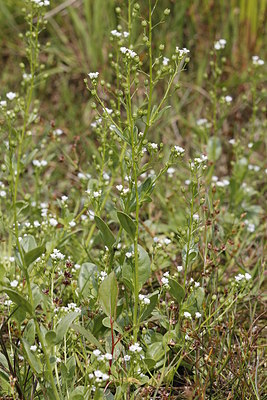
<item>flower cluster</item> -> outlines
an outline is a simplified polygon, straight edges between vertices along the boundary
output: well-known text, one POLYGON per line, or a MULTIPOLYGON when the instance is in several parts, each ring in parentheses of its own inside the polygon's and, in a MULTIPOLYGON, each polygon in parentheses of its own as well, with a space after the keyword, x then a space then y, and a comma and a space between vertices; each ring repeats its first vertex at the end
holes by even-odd
POLYGON ((216 50, 220 50, 225 48, 226 43, 227 43, 225 39, 220 39, 214 43, 214 49, 216 50))
POLYGON ((254 56, 253 55, 252 60, 253 65, 260 66, 264 65, 264 60, 260 59, 259 56, 254 56))
POLYGON ((45 160, 40 160, 42 161, 37 160, 33 160, 32 162, 35 167, 39 168, 47 166, 47 161, 45 160))
POLYGON ((140 294, 139 295, 139 299, 141 302, 142 303, 146 305, 150 304, 150 300, 147 296, 140 294))
POLYGON ((137 53, 132 50, 125 47, 120 47, 120 49, 121 53, 127 56, 132 59, 134 59, 137 55, 137 53))
POLYGON ((112 30, 111 33, 112 36, 119 38, 124 37, 122 38, 127 38, 129 36, 129 32, 123 31, 125 32, 120 32, 116 30, 112 30))
POLYGON ((248 281, 253 277, 248 273, 243 274, 239 273, 239 274, 235 276, 236 283, 237 282, 239 282, 244 280, 248 281))
POLYGON ((32 2, 33 3, 40 7, 43 6, 49 6, 50 4, 50 0, 31 0, 32 2))
POLYGON ((64 260, 65 256, 65 255, 61 253, 58 249, 55 248, 53 251, 53 253, 49 256, 54 260, 64 260))

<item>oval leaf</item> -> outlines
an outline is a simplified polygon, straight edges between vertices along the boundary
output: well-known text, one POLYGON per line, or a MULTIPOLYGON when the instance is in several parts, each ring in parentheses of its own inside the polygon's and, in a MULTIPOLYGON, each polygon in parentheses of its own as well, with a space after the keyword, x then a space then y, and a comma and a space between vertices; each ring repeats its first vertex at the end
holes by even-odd
POLYGON ((94 218, 96 224, 98 228, 101 232, 103 241, 106 246, 111 250, 113 245, 115 242, 116 241, 109 227, 108 226, 100 217, 96 216, 94 218))
POLYGON ((131 217, 124 213, 120 211, 118 211, 117 214, 119 221, 124 230, 128 233, 131 238, 133 239, 135 238, 136 230, 136 224, 132 219, 131 217))
POLYGON ((102 282, 99 288, 99 300, 102 307, 106 315, 110 317, 113 317, 114 321, 116 318, 116 312, 118 293, 118 285, 116 277, 114 271, 112 271, 102 282))

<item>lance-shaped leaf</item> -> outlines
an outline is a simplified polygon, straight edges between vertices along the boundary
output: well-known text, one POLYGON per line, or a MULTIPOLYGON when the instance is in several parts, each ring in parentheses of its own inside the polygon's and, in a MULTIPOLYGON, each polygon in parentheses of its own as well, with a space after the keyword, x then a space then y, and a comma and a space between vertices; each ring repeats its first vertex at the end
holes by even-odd
POLYGON ((132 240, 133 239, 135 238, 136 228, 136 224, 132 219, 131 217, 124 213, 120 211, 118 211, 117 214, 119 221, 124 230, 128 233, 132 240))
POLYGON ((96 224, 98 228, 101 232, 102 238, 105 245, 111 250, 116 240, 107 224, 100 218, 101 217, 96 216, 94 218, 96 224))
POLYGON ((4 288, 0 291, 3 291, 8 295, 10 299, 25 311, 32 315, 32 311, 33 312, 31 304, 24 298, 26 297, 17 292, 11 289, 7 288, 4 288))
POLYGON ((118 296, 118 285, 116 277, 114 271, 112 271, 102 282, 99 288, 99 300, 104 312, 107 316, 112 317, 115 321, 116 317, 117 300, 118 296))

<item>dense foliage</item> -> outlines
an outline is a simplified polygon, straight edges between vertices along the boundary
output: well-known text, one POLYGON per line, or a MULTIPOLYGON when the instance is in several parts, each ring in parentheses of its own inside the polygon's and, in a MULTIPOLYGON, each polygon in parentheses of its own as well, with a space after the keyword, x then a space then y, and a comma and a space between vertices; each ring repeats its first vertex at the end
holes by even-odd
MULTIPOLYGON (((0 395, 7 399, 117 399, 261 399, 264 394, 264 299, 263 294, 264 272, 266 161, 266 89, 264 85, 265 64, 262 56, 250 52, 262 49, 263 25, 262 18, 244 28, 246 12, 241 10, 240 20, 230 18, 238 14, 220 2, 212 9, 208 0, 198 16, 197 7, 201 2, 186 0, 180 8, 176 2, 149 0, 144 4, 107 1, 106 7, 99 1, 68 1, 51 6, 49 0, 26 0, 14 13, 14 3, 0 1, 0 6, 4 16, 3 69, 0 103, 1 167, 0 175, 1 237, 0 272, 0 395), (229 14, 226 25, 219 29, 220 9, 229 14), (253 40, 246 41, 242 36, 244 29, 251 32, 253 40), (11 25, 19 38, 9 34, 11 25), (244 52, 235 49, 239 43, 244 52)), ((257 10, 264 10, 264 3, 259 2, 257 10)))

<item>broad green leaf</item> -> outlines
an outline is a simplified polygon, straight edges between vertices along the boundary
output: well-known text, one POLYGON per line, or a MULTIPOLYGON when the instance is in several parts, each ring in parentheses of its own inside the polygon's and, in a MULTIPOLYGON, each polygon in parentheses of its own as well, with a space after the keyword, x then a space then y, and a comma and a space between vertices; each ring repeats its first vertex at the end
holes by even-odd
POLYGON ((169 285, 170 287, 169 292, 173 298, 175 298, 179 305, 182 302, 185 296, 185 292, 182 286, 175 280, 170 278, 169 281, 169 285))
POLYGON ((129 234, 129 236, 133 239, 135 238, 136 228, 136 224, 132 219, 131 217, 124 213, 120 211, 118 211, 117 214, 119 221, 124 230, 129 234))
POLYGON ((214 161, 218 160, 221 154, 222 150, 221 142, 219 138, 214 137, 210 137, 207 144, 207 155, 209 160, 214 161))
POLYGON ((115 321, 116 317, 116 312, 118 293, 118 285, 116 277, 114 271, 112 271, 101 283, 99 289, 99 300, 102 307, 106 315, 113 318, 115 321))
POLYGON ((92 281, 92 285, 96 288, 96 275, 98 271, 97 267, 95 264, 91 263, 83 263, 81 266, 79 275, 78 279, 79 295, 84 297, 88 296, 90 292, 91 283, 92 281))
POLYGON ((48 331, 45 335, 45 339, 48 346, 52 346, 57 344, 57 336, 55 331, 51 330, 52 331, 48 331))
MULTIPOLYGON (((141 289, 150 276, 151 270, 150 266, 151 264, 150 259, 147 252, 146 252, 142 246, 138 245, 138 280, 139 284, 138 291, 141 289)), ((122 268, 122 275, 126 285, 130 285, 131 290, 134 286, 134 258, 130 259, 126 258, 122 268)), ((129 250, 130 252, 134 251, 134 246, 131 246, 129 250)))
POLYGON ((56 344, 60 343, 63 339, 73 321, 81 314, 78 312, 71 312, 69 313, 61 319, 57 325, 55 332, 56 332, 56 344))
POLYGON ((83 400, 85 399, 84 394, 87 390, 84 386, 79 386, 75 388, 70 394, 70 395, 69 399, 72 400, 83 400))
POLYGON ((155 361, 156 362, 163 358, 165 353, 162 342, 157 342, 150 344, 147 348, 146 357, 147 359, 151 359, 155 361))
POLYGON ((45 252, 45 245, 41 245, 29 251, 24 255, 24 259, 27 267, 39 257, 45 252))
POLYGON ((10 299, 25 311, 32 315, 32 311, 33 312, 31 304, 25 299, 25 295, 21 295, 21 294, 17 292, 12 289, 6 288, 4 288, 0 291, 3 291, 8 295, 10 299))
MULTIPOLYGON (((103 326, 108 327, 106 328, 111 328, 111 324, 110 319, 109 317, 105 317, 102 321, 103 326)), ((118 332, 122 334, 123 334, 123 330, 122 329, 116 322, 115 320, 113 323, 113 329, 118 332)))
POLYGON ((153 293, 149 296, 150 302, 151 303, 147 306, 146 307, 140 318, 140 320, 141 322, 146 320, 146 319, 150 317, 151 314, 155 308, 157 304, 158 300, 158 291, 157 291, 153 293))
POLYGON ((194 293, 197 304, 199 311, 202 309, 202 305, 205 297, 205 292, 203 288, 201 287, 200 287, 196 289, 195 293, 194 293))
POLYGON ((42 370, 42 365, 40 360, 36 354, 32 351, 30 349, 30 345, 26 340, 22 338, 21 340, 23 344, 23 346, 27 354, 27 356, 29 363, 34 371, 38 374, 40 374, 42 370))
POLYGON ((27 341, 30 345, 33 345, 35 341, 35 324, 33 319, 29 320, 24 331, 23 336, 27 341))
POLYGON ((94 218, 96 224, 98 228, 101 232, 103 241, 106 246, 111 250, 116 240, 107 224, 100 218, 101 217, 96 216, 94 218))
POLYGON ((34 237, 31 235, 27 235, 22 238, 20 242, 20 245, 23 249, 25 253, 29 252, 37 247, 37 244, 34 237))
POLYGON ((84 328, 85 327, 78 325, 74 324, 70 326, 72 329, 79 333, 86 339, 91 343, 95 345, 96 347, 102 351, 104 351, 104 350, 101 344, 89 330, 84 328))
POLYGON ((4 265, 0 264, 0 282, 2 282, 4 277, 6 273, 6 271, 4 265))

